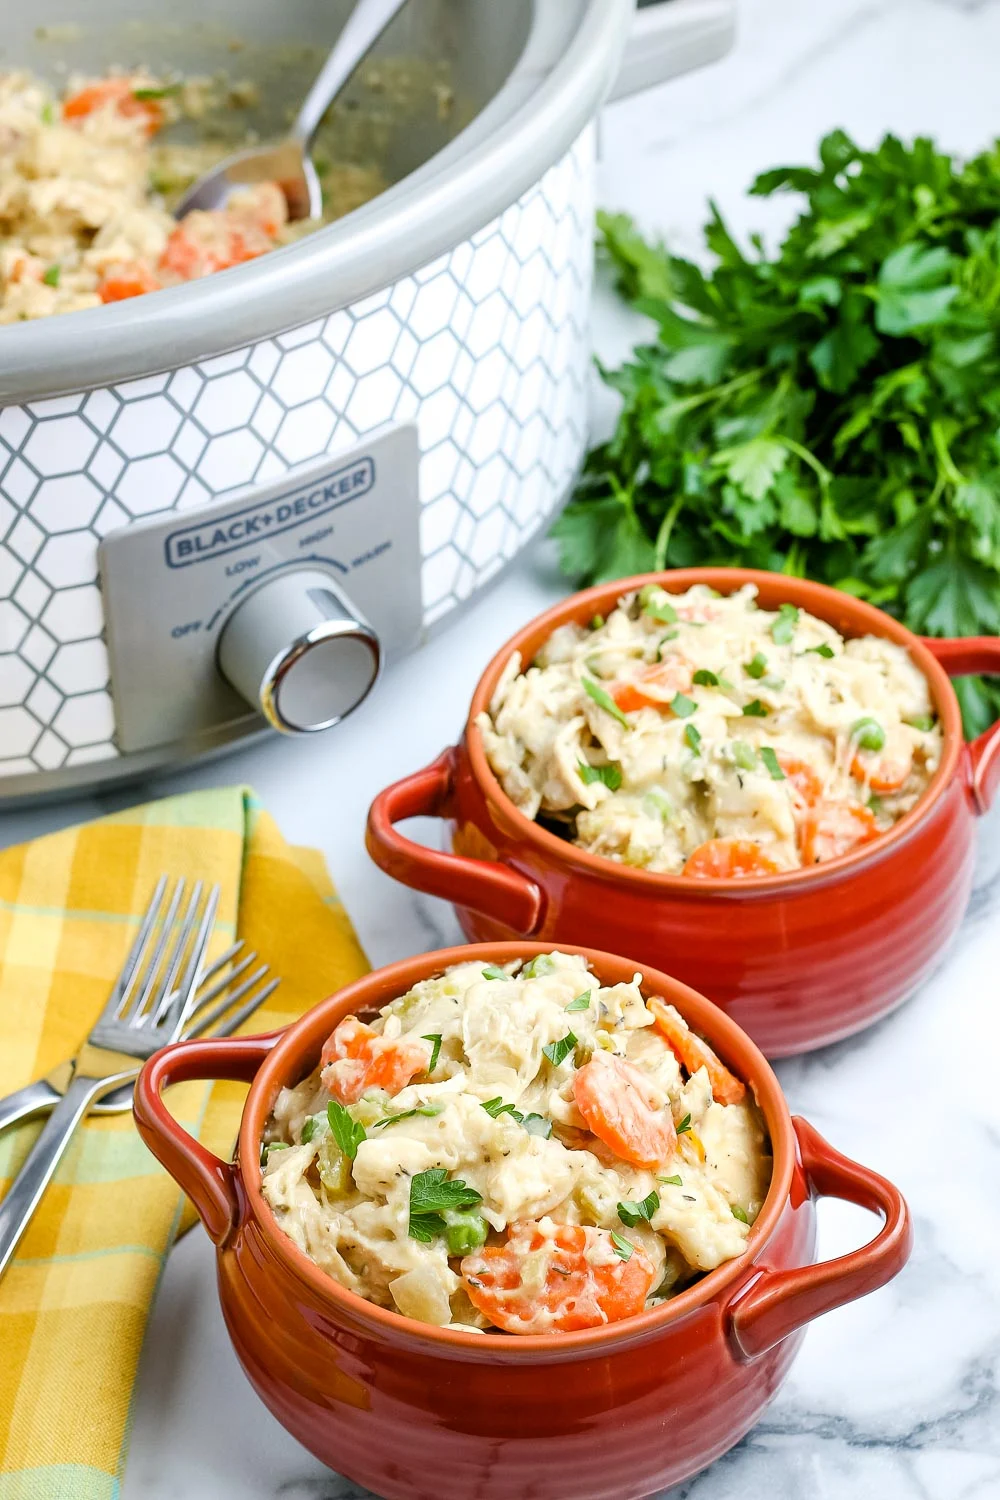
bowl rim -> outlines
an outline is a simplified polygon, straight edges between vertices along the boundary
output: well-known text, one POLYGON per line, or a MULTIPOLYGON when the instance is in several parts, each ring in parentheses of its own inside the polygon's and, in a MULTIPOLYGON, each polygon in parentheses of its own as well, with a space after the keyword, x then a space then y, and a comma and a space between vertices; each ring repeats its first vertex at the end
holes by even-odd
POLYGON ((588 876, 644 888, 649 894, 722 894, 749 900, 835 881, 884 858, 911 837, 936 806, 955 775, 966 747, 958 701, 947 673, 917 635, 883 611, 843 591, 815 581, 758 569, 702 567, 657 571, 602 583, 568 596, 521 627, 493 656, 475 686, 464 731, 464 741, 474 777, 488 802, 502 817, 502 826, 521 842, 534 846, 548 863, 572 866, 588 876), (669 593, 682 592, 699 582, 730 594, 749 582, 770 592, 776 588, 786 599, 831 624, 830 612, 859 625, 850 635, 877 634, 904 646, 928 680, 943 730, 943 749, 939 765, 913 808, 870 844, 823 863, 771 875, 739 878, 712 877, 699 879, 627 866, 561 839, 521 812, 507 795, 488 762, 477 718, 488 706, 500 676, 514 651, 521 650, 522 660, 529 659, 560 624, 588 619, 604 605, 648 584, 659 584, 669 593))
POLYGON ((799 1153, 791 1112, 773 1069, 749 1036, 705 996, 651 966, 599 950, 527 940, 462 945, 415 956, 370 972, 317 1004, 287 1028, 265 1058, 250 1087, 240 1125, 235 1163, 248 1210, 273 1255, 331 1309, 385 1338, 444 1355, 530 1361, 540 1355, 587 1356, 659 1335, 695 1311, 726 1296, 753 1268, 770 1243, 788 1204, 799 1153), (678 1296, 656 1308, 599 1328, 570 1332, 495 1338, 423 1323, 377 1305, 340 1285, 284 1234, 262 1191, 259 1140, 280 1088, 305 1077, 317 1061, 322 1042, 343 1015, 368 1012, 454 964, 477 961, 502 963, 559 950, 583 956, 601 981, 641 975, 644 994, 662 994, 686 1017, 749 1087, 763 1115, 772 1149, 772 1174, 763 1206, 750 1230, 744 1253, 712 1270, 678 1296))

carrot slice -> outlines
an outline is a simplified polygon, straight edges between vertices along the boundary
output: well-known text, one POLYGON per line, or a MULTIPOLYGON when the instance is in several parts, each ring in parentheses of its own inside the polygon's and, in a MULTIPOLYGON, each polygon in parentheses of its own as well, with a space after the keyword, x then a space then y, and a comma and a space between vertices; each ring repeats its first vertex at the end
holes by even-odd
POLYGON ((656 1026, 689 1074, 693 1075, 701 1066, 706 1068, 715 1102, 725 1105, 739 1103, 746 1095, 745 1085, 723 1064, 707 1042, 690 1030, 679 1015, 660 999, 655 997, 646 1002, 655 1019, 656 1026))
POLYGON ((104 272, 98 290, 102 302, 108 303, 127 299, 160 289, 161 283, 152 271, 140 262, 131 262, 110 268, 104 272))
POLYGON ((125 78, 107 78, 88 85, 64 101, 62 108, 63 119, 71 123, 82 121, 103 108, 110 107, 120 116, 137 119, 142 123, 146 134, 152 136, 161 128, 165 118, 163 109, 156 99, 137 98, 133 84, 125 78))
POLYGON ((469 1301, 495 1326, 515 1335, 556 1331, 568 1332, 612 1323, 641 1312, 655 1280, 654 1265, 641 1247, 632 1243, 627 1260, 617 1253, 609 1230, 567 1224, 542 1228, 531 1221, 512 1224, 506 1246, 489 1246, 462 1259, 460 1270, 469 1301), (546 1255, 544 1279, 538 1284, 538 1256, 546 1255))
POLYGON ((624 1161, 645 1168, 652 1168, 669 1161, 676 1149, 676 1133, 669 1110, 659 1105, 657 1094, 644 1074, 635 1066, 616 1056, 596 1051, 591 1060, 574 1074, 573 1089, 575 1102, 590 1131, 624 1161))
POLYGON ((798 801, 808 808, 814 805, 821 799, 823 788, 823 781, 816 771, 804 761, 780 751, 776 753, 778 762, 798 801))
POLYGON ((693 671, 690 663, 679 657, 673 657, 663 662, 648 666, 634 678, 619 681, 611 685, 610 693, 618 708, 625 713, 649 706, 662 710, 668 709, 673 698, 678 692, 685 693, 691 688, 693 671))
POLYGON ((889 753, 857 751, 852 759, 851 774, 855 779, 867 783, 875 793, 887 793, 895 791, 902 787, 911 773, 913 762, 912 746, 900 743, 889 753))
POLYGON ((697 879, 719 878, 738 879, 757 877, 778 873, 780 867, 751 840, 716 838, 707 841, 696 848, 686 861, 682 873, 686 876, 697 879))
POLYGON ((831 860, 873 840, 880 835, 873 813, 866 807, 844 802, 822 801, 804 817, 799 828, 802 863, 806 866, 831 860))
POLYGON ((397 1093, 409 1083, 414 1076, 428 1068, 432 1048, 423 1042, 387 1039, 353 1016, 349 1016, 339 1023, 324 1045, 321 1057, 322 1083, 341 1104, 355 1103, 367 1089, 380 1088, 391 1094, 397 1093))

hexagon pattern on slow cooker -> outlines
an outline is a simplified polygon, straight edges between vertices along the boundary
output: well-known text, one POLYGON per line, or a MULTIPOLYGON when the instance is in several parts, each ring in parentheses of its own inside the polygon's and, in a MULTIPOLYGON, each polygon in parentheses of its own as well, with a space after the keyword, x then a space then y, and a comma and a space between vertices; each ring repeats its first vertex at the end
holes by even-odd
POLYGON ((584 446, 593 209, 591 201, 594 131, 589 127, 570 152, 516 203, 466 241, 409 277, 329 317, 200 364, 89 393, 5 408, 0 419, 0 777, 49 771, 117 755, 96 559, 99 538, 137 517, 199 505, 233 489, 346 446, 388 421, 416 419, 420 433, 422 578, 425 625, 435 625, 501 567, 543 523, 570 485, 584 446))

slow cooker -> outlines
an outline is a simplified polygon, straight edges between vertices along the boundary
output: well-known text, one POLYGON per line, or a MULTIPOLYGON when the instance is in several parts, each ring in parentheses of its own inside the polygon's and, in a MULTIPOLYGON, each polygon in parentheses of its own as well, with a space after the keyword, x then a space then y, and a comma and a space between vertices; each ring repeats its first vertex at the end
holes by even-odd
MULTIPOLYGON (((720 56, 732 38, 732 0, 661 0, 635 11, 628 0, 413 0, 384 35, 372 60, 414 59, 414 79, 447 66, 451 108, 431 89, 395 115, 359 70, 342 110, 374 109, 372 131, 390 187, 370 203, 301 241, 226 273, 127 302, 0 329, 0 798, 47 794, 140 774, 221 749, 268 727, 303 733, 334 725, 370 691, 384 660, 414 647, 493 580, 566 497, 585 452, 596 118, 600 103, 720 56)), ((239 76, 260 87, 254 125, 276 134, 350 8, 350 0, 173 1, 169 21, 135 21, 131 0, 95 2, 80 27, 78 0, 48 0, 43 28, 29 7, 6 17, 0 63, 49 75, 145 62, 158 71, 239 76)))

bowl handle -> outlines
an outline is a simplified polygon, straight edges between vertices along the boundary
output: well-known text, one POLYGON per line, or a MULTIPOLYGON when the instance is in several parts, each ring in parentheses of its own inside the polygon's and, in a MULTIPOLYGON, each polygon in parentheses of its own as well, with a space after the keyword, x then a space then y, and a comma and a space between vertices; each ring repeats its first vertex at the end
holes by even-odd
POLYGON ((912 1244, 912 1229, 908 1208, 900 1192, 886 1179, 835 1151, 803 1118, 795 1117, 793 1122, 810 1191, 815 1196, 830 1196, 853 1202, 883 1216, 884 1226, 868 1245, 829 1261, 794 1269, 777 1271, 767 1268, 734 1300, 729 1309, 729 1337, 737 1358, 745 1362, 753 1360, 820 1315, 870 1293, 896 1276, 908 1260, 912 1244))
MULTIPOLYGON (((921 641, 940 663, 950 677, 981 673, 1000 674, 1000 637, 983 636, 954 639, 944 639, 921 637, 921 641)), ((976 810, 981 813, 988 811, 1000 785, 1000 719, 974 740, 969 746, 971 789, 976 810)))
POLYGON ((222 1248, 239 1219, 241 1208, 234 1165, 217 1157, 195 1139, 173 1118, 161 1096, 163 1088, 182 1081, 223 1079, 250 1082, 283 1032, 278 1031, 259 1036, 184 1041, 163 1048, 145 1063, 135 1084, 133 1110, 138 1132, 149 1149, 191 1199, 213 1243, 222 1248))
POLYGON ((387 874, 411 888, 439 897, 501 923, 523 937, 532 935, 541 926, 545 898, 540 888, 520 872, 497 861, 479 860, 449 852, 432 850, 401 835, 393 825, 405 819, 419 816, 446 817, 453 788, 456 750, 452 747, 423 769, 389 786, 375 798, 369 812, 365 844, 374 862, 387 874))

